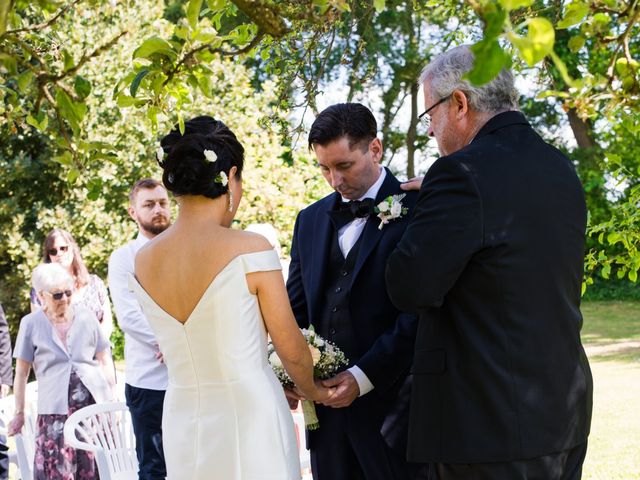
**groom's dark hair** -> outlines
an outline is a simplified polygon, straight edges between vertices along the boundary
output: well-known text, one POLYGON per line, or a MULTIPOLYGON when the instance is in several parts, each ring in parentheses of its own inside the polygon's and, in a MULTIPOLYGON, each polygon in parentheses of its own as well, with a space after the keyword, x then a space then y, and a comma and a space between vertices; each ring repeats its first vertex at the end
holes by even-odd
POLYGON ((315 145, 325 146, 334 141, 347 136, 351 150, 356 146, 367 148, 369 144, 377 135, 377 123, 371 111, 363 105, 358 103, 340 103, 331 106, 322 111, 316 118, 311 127, 308 140, 310 150, 315 145))

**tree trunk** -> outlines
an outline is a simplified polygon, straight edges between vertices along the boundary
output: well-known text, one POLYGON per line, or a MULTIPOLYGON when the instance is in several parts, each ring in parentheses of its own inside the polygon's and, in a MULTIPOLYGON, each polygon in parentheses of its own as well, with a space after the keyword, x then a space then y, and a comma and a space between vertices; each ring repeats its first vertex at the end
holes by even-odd
POLYGON ((407 151, 407 169, 406 171, 408 180, 415 177, 415 143, 417 135, 418 111, 418 100, 419 86, 415 81, 411 85, 411 92, 410 96, 411 106, 411 114, 409 127, 407 133, 406 141, 407 151))
POLYGON ((579 148, 587 149, 597 147, 598 145, 593 135, 593 127, 590 122, 586 122, 579 117, 575 108, 571 108, 567 112, 569 123, 579 148))

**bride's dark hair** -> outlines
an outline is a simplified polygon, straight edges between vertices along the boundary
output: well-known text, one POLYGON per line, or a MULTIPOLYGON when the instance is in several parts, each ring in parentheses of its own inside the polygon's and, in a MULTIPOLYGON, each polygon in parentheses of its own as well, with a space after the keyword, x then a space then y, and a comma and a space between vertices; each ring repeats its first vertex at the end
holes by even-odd
POLYGON ((162 178, 164 186, 175 195, 201 195, 211 198, 216 198, 226 193, 229 187, 222 183, 223 175, 228 175, 230 170, 234 165, 237 169, 236 177, 240 178, 244 160, 244 149, 237 139, 235 135, 224 123, 209 116, 200 116, 185 122, 185 134, 181 134, 177 126, 169 134, 162 138, 161 145, 166 157, 158 162, 164 170, 162 178), (205 158, 205 150, 214 151, 216 159, 214 163, 205 158))

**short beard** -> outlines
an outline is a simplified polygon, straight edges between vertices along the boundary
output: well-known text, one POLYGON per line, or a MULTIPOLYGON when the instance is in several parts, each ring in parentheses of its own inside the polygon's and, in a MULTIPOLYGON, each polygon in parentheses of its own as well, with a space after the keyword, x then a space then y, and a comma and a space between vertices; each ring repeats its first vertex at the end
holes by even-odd
POLYGON ((170 221, 167 220, 166 222, 161 224, 153 222, 145 223, 140 223, 139 225, 141 229, 155 236, 165 231, 170 225, 170 221))

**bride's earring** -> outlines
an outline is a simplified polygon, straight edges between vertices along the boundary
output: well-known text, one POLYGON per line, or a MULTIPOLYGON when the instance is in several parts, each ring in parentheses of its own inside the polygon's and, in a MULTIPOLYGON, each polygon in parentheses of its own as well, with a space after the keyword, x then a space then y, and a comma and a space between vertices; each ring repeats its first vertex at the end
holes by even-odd
POLYGON ((229 199, 229 204, 228 211, 231 212, 233 211, 233 197, 232 190, 230 189, 228 189, 229 199))

